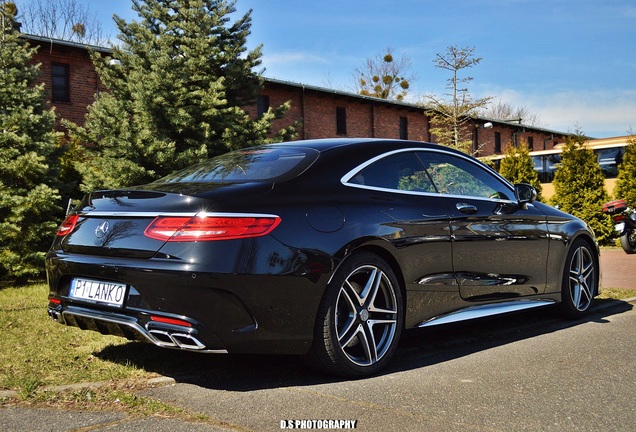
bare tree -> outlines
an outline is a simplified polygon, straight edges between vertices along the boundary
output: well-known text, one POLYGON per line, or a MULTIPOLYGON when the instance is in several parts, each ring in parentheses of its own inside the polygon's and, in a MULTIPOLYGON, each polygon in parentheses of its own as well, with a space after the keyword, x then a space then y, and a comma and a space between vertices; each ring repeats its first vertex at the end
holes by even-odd
POLYGON ((372 58, 368 58, 363 66, 355 69, 354 75, 357 92, 362 95, 375 97, 383 99, 402 101, 407 94, 411 81, 415 80, 415 75, 410 71, 411 67, 410 59, 404 55, 396 59, 393 55, 393 48, 387 48, 385 53, 372 58))
POLYGON ((509 103, 501 101, 490 105, 479 114, 482 116, 497 120, 510 121, 517 121, 522 124, 530 126, 541 127, 545 125, 541 120, 538 114, 530 112, 527 107, 516 107, 509 103))
POLYGON ((435 136, 438 143, 468 152, 472 141, 472 130, 467 126, 472 118, 490 102, 491 97, 476 99, 472 98, 466 86, 474 78, 470 77, 460 77, 460 73, 465 69, 478 65, 481 59, 474 56, 474 47, 459 48, 455 46, 449 46, 444 54, 438 53, 433 61, 437 67, 451 72, 452 76, 448 79, 446 88, 449 92, 442 97, 432 95, 426 96, 428 102, 427 107, 431 109, 431 133, 435 136))
POLYGON ((96 14, 91 12, 87 7, 75 0, 16 0, 20 19, 22 26, 21 31, 25 33, 76 42, 97 45, 103 45, 107 40, 103 34, 102 25, 96 14))

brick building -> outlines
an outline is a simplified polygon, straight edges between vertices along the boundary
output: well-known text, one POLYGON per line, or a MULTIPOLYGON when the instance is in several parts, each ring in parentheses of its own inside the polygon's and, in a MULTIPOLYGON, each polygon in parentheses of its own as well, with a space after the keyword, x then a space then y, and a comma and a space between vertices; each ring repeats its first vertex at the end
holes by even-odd
MULTIPOLYGON (((375 137, 417 140, 435 142, 429 131, 429 118, 427 110, 417 105, 380 99, 324 88, 266 78, 263 91, 253 106, 244 107, 248 113, 255 116, 271 107, 276 107, 287 101, 291 101, 291 109, 284 118, 277 121, 274 126, 280 128, 301 120, 298 139, 337 137, 375 137)), ((39 49, 33 61, 41 64, 41 79, 44 83, 48 100, 55 108, 58 118, 64 118, 79 124, 83 123, 87 108, 94 100, 95 95, 104 90, 91 61, 89 52, 94 51, 107 56, 111 51, 107 48, 94 46, 31 35, 23 35, 27 41, 39 49)), ((564 141, 565 133, 510 122, 484 118, 478 118, 470 123, 473 139, 473 150, 481 156, 501 154, 510 143, 520 144, 525 142, 533 150, 551 149, 555 145, 564 141)))
POLYGON ((109 52, 106 48, 30 35, 24 35, 30 45, 39 48, 33 62, 40 64, 40 80, 44 82, 47 99, 55 109, 58 118, 64 118, 78 124, 83 124, 88 106, 94 102, 96 94, 104 90, 89 56, 90 50, 105 54, 109 52))

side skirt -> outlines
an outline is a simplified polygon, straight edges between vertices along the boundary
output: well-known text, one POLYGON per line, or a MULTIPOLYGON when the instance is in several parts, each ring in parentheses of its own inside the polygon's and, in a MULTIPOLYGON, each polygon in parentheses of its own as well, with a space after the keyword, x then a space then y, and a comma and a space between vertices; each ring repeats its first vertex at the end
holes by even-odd
POLYGON ((557 303, 552 300, 520 300, 518 301, 513 301, 469 307, 452 313, 439 316, 423 322, 418 325, 419 328, 452 323, 486 317, 529 309, 548 306, 557 303))

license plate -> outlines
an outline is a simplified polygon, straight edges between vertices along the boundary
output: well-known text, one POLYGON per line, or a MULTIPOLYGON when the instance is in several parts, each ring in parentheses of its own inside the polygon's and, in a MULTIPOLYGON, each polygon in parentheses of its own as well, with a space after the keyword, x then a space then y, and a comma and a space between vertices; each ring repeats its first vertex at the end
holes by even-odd
POLYGON ((78 278, 74 278, 71 283, 69 296, 75 299, 79 299, 102 304, 106 304, 111 306, 122 307, 126 292, 126 284, 84 279, 78 278))

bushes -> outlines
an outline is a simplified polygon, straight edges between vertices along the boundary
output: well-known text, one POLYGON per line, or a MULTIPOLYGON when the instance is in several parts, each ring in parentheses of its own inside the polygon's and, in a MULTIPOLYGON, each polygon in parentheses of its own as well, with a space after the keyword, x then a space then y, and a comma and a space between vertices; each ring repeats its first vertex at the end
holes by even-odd
POLYGON ((618 177, 614 192, 614 197, 617 199, 624 199, 630 207, 634 208, 636 205, 636 136, 631 136, 628 142, 625 153, 623 156, 623 160, 618 169, 618 177))
POLYGON ((34 85, 39 72, 38 67, 29 63, 36 50, 26 45, 15 28, 15 10, 10 7, 11 3, 0 4, 2 38, 0 42, 0 167, 0 279, 8 279, 23 282, 30 277, 42 276, 44 255, 57 226, 57 217, 63 214, 58 204, 60 198, 58 190, 60 135, 54 131, 55 113, 47 108, 42 85, 34 85))
POLYGON ((609 244, 614 231, 611 218, 602 212, 602 205, 610 199, 604 188, 604 178, 602 170, 593 151, 583 147, 586 138, 579 131, 576 134, 568 137, 562 155, 561 164, 557 170, 553 182, 555 193, 552 199, 552 204, 559 207, 563 211, 574 215, 585 221, 595 233, 599 244, 609 244))
POLYGON ((536 189, 540 198, 542 189, 540 182, 527 146, 522 145, 517 147, 510 145, 506 148, 505 157, 501 162, 500 174, 513 184, 522 183, 526 183, 530 184, 536 189))

